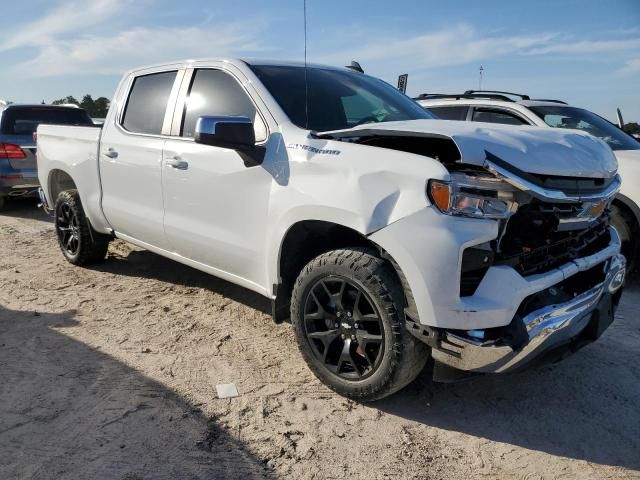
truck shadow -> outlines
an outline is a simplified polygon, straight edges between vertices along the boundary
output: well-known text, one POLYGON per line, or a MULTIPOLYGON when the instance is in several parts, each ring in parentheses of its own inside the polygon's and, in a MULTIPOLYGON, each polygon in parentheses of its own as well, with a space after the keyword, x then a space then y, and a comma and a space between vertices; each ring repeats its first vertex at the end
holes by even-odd
POLYGON ((53 218, 45 214, 43 210, 37 206, 39 201, 35 198, 12 198, 7 200, 6 204, 0 212, 0 217, 26 218, 45 222, 49 223, 53 223, 53 218))
POLYGON ((477 377, 467 382, 454 384, 431 384, 427 369, 416 383, 395 396, 377 403, 377 407, 386 412, 427 425, 543 452, 554 455, 632 469, 640 470, 640 373, 638 366, 640 288, 637 281, 623 296, 624 307, 619 310, 617 320, 599 340, 560 363, 513 375, 477 377))
POLYGON ((206 289, 224 296, 232 300, 242 303, 263 313, 271 315, 271 304, 269 299, 257 293, 164 257, 146 250, 132 250, 126 256, 110 254, 108 260, 102 264, 90 267, 94 270, 132 277, 152 279, 176 285, 206 289))
POLYGON ((0 307, 0 450, 0 478, 115 478, 119 479, 232 478, 256 479, 270 476, 264 465, 245 445, 220 426, 215 418, 207 418, 197 407, 165 386, 112 357, 73 338, 64 331, 77 325, 74 311, 54 314, 15 311, 0 307))
MULTIPOLYGON (((413 384, 400 393, 372 405, 384 412, 426 425, 546 453, 601 464, 640 470, 640 375, 637 352, 640 344, 640 280, 636 274, 624 294, 616 321, 599 341, 560 363, 513 375, 479 377, 459 384, 432 384, 427 371, 413 384)), ((115 274, 152 279, 188 287, 204 288, 266 313, 269 313, 269 301, 258 294, 147 251, 131 251, 125 256, 113 256, 97 269, 115 274)))

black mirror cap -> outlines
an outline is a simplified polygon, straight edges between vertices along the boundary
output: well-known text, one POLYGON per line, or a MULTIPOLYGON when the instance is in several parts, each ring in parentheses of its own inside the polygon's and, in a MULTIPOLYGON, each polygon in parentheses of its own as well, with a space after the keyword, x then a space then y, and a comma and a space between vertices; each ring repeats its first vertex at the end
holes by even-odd
POLYGON ((195 131, 194 138, 195 142, 208 145, 244 151, 255 149, 255 132, 252 122, 248 117, 238 116, 204 116, 198 118, 195 131))

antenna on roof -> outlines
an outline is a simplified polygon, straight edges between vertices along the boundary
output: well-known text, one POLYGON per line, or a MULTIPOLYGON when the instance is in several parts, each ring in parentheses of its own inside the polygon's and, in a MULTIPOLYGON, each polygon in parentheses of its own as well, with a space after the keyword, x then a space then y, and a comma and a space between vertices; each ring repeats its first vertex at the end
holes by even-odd
POLYGON ((350 64, 350 65, 344 67, 351 69, 360 73, 364 73, 364 71, 358 61, 352 60, 350 64))
POLYGON ((304 31, 304 67, 305 89, 305 126, 308 130, 309 124, 309 109, 308 86, 308 81, 307 52, 307 11, 306 9, 307 1, 303 0, 304 31))

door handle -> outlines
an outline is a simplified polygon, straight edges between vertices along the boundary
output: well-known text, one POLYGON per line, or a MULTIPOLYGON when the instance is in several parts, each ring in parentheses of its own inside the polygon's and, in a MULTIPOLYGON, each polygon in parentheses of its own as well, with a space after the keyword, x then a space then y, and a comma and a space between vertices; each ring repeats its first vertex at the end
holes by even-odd
POLYGON ((103 153, 106 157, 114 159, 118 157, 118 152, 112 148, 108 148, 107 151, 103 152, 103 153))
POLYGON ((167 165, 171 166, 173 168, 180 170, 187 170, 189 165, 188 162, 187 162, 183 160, 178 157, 175 157, 167 159, 167 165))

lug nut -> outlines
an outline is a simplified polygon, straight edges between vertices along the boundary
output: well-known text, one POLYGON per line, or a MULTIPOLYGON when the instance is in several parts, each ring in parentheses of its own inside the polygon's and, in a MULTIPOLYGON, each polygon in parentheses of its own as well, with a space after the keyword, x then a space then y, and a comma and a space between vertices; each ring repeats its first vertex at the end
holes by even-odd
POLYGON ((356 336, 355 335, 351 335, 351 339, 354 340, 356 340, 356 336))
POLYGON ((339 327, 339 323, 335 323, 334 326, 334 328, 338 328, 339 327))
POLYGON ((358 329, 359 328, 359 324, 357 323, 358 322, 354 323, 354 328, 358 329))
POLYGON ((352 317, 352 313, 351 312, 347 312, 347 316, 350 317, 352 317))
POLYGON ((344 339, 345 339, 345 334, 341 334, 341 338, 344 339))
POLYGON ((341 317, 342 316, 342 312, 337 312, 337 317, 341 317))

